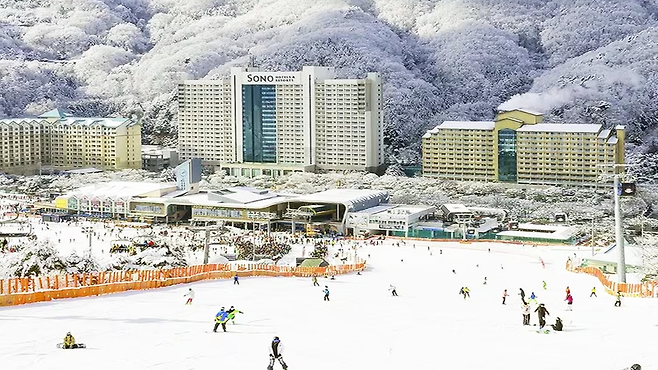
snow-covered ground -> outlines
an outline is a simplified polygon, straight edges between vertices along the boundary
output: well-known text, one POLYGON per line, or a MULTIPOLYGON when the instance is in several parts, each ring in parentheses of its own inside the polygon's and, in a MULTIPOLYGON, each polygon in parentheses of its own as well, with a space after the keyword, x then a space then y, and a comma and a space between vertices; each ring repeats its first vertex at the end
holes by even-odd
MULTIPOLYGON (((587 275, 569 273, 564 270, 564 260, 580 251, 567 247, 553 249, 494 244, 461 245, 454 243, 409 242, 396 248, 388 239, 384 245, 360 247, 359 255, 368 260, 368 269, 361 275, 344 275, 332 280, 320 278, 321 288, 313 287, 309 278, 243 278, 239 286, 229 281, 209 281, 149 291, 130 292, 92 298, 68 299, 22 306, 0 308, 0 355, 2 369, 207 369, 211 368, 244 369, 265 369, 268 362, 268 346, 273 336, 278 335, 286 346, 285 359, 291 369, 415 369, 621 369, 638 362, 647 370, 658 364, 658 354, 652 346, 658 330, 655 317, 658 300, 626 298, 621 308, 613 308, 614 298, 606 295, 596 279, 587 275), (559 316, 565 322, 565 331, 539 335, 534 327, 523 327, 518 290, 521 286, 529 296, 533 290, 550 311, 549 324, 559 316), (211 333, 214 316, 220 307, 232 305, 245 312, 225 333, 211 333), (89 349, 68 351, 54 348, 68 330, 88 345, 89 349), (574 299, 574 310, 568 313, 564 299, 565 286, 570 286, 574 299), (194 304, 186 307, 183 296, 190 286, 197 292, 194 304), (323 302, 321 289, 326 284, 331 291, 331 302, 323 302), (462 286, 470 287, 471 298, 465 300, 457 293, 462 286), (390 283, 397 285, 399 297, 391 297, 387 289, 390 283), (507 306, 500 303, 504 288, 510 293, 507 306), (588 298, 592 286, 599 287, 599 298, 588 298), (542 289, 542 280, 547 282, 547 290, 542 289), (540 255, 547 264, 542 269, 540 255)), ((534 312, 530 322, 537 323, 534 312)))

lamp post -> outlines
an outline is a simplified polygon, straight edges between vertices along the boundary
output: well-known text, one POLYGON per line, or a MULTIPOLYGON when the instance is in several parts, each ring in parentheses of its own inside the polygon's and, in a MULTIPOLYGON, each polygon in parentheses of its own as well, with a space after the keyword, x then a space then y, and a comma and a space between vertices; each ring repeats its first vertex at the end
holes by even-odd
POLYGON ((592 233, 591 240, 592 252, 592 256, 596 255, 595 254, 595 220, 593 215, 592 218, 592 233))

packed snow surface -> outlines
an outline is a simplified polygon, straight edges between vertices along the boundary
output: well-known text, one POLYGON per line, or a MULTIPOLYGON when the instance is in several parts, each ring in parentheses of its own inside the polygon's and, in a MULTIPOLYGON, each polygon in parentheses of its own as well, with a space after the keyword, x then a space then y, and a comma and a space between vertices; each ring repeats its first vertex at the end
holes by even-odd
MULTIPOLYGON (((138 291, 91 298, 67 299, 21 306, 0 308, 0 354, 3 369, 233 369, 265 369, 268 363, 268 347, 273 336, 279 336, 285 346, 284 358, 291 370, 387 369, 604 369, 619 370, 638 362, 647 370, 658 362, 652 339, 658 334, 655 315, 658 299, 624 298, 622 308, 613 307, 614 298, 606 294, 596 279, 587 275, 565 272, 564 263, 568 256, 585 256, 590 251, 567 247, 548 248, 513 245, 410 242, 398 247, 387 240, 384 245, 359 247, 359 255, 368 261, 368 269, 361 275, 342 275, 333 280, 320 277, 320 287, 313 287, 311 278, 243 278, 237 286, 230 280, 201 282, 148 291, 138 291), (522 326, 519 288, 523 288, 528 296, 534 291, 550 312, 549 325, 561 316, 565 326, 564 332, 536 333, 537 326, 522 326), (214 317, 219 308, 232 306, 244 311, 226 333, 212 333, 214 317), (62 350, 55 347, 70 330, 78 341, 87 344, 88 349, 62 350), (574 298, 573 311, 566 311, 565 289, 569 285, 574 298), (184 295, 191 286, 197 293, 192 305, 186 306, 184 295), (463 299, 458 293, 462 285, 470 288, 471 298, 463 299), (331 290, 331 302, 324 302, 322 290, 326 284, 331 290), (392 297, 388 289, 391 283, 397 287, 398 297, 392 297), (504 288, 511 294, 506 305, 501 303, 504 288), (593 286, 598 287, 598 297, 588 297, 593 286), (542 289, 542 281, 547 281, 547 290, 542 289)), ((533 312, 530 323, 537 323, 537 315, 533 312)))

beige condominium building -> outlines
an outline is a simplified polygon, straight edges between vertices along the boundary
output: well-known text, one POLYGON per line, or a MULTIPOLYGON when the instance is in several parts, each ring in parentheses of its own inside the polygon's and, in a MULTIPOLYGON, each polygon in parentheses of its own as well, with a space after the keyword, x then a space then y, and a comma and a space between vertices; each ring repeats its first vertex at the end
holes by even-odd
POLYGON ((592 186, 599 182, 601 175, 613 173, 613 168, 600 165, 624 163, 624 126, 618 126, 612 129, 595 124, 554 124, 542 122, 542 114, 522 109, 499 112, 495 121, 487 122, 459 121, 446 121, 426 133, 422 139, 422 170, 424 175, 452 180, 471 181, 504 182, 524 184, 576 184, 592 186))
POLYGON ((300 72, 264 72, 257 69, 236 67, 231 69, 231 75, 221 80, 205 80, 185 81, 179 84, 178 99, 179 154, 181 159, 201 158, 204 162, 225 170, 229 174, 251 177, 261 175, 277 176, 293 171, 339 170, 382 171, 384 162, 383 144, 382 83, 378 73, 369 73, 363 79, 336 79, 334 69, 325 67, 304 67, 300 72))
POLYGON ((141 168, 141 126, 132 120, 125 118, 110 118, 76 117, 56 109, 34 118, 13 118, 0 120, 0 171, 12 173, 26 174, 37 173, 44 168, 62 170, 89 167, 105 169, 141 168))

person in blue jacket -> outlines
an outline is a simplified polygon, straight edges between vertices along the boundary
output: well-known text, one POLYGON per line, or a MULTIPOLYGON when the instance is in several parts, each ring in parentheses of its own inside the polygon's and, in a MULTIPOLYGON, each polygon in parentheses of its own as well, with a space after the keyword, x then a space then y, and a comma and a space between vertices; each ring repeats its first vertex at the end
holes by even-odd
POLYGON ((234 279, 234 283, 232 284, 237 285, 235 284, 239 285, 239 277, 237 273, 236 273, 233 278, 234 279))
POLYGON ((330 292, 327 285, 326 287, 325 285, 325 289, 323 290, 324 296, 324 301, 330 301, 329 296, 330 292))
POLYGON ((228 320, 229 314, 226 312, 224 307, 222 307, 220 311, 216 314, 215 319, 215 325, 213 331, 213 332, 217 332, 217 330, 220 324, 221 324, 223 331, 226 332, 226 324, 228 320))

